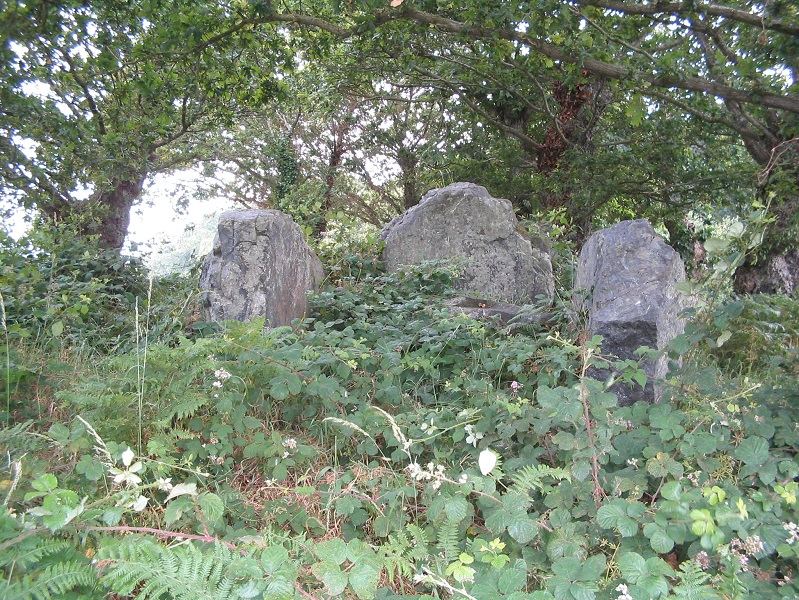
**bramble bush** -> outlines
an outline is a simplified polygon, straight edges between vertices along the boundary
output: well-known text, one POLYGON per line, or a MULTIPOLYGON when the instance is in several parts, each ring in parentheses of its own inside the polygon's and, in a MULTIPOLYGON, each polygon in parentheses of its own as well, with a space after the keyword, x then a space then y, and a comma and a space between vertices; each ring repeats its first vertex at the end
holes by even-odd
MULTIPOLYGON (((793 299, 720 304, 697 316, 671 349, 684 363, 668 375, 661 404, 620 407, 607 382, 586 378, 587 369, 612 364, 599 352, 600 338, 585 341, 570 329, 568 307, 559 307, 560 322, 509 329, 456 314, 444 305, 456 272, 446 265, 428 264, 391 275, 369 270, 341 271, 337 284, 312 297, 310 319, 264 331, 262 322, 167 328, 148 343, 110 354, 57 391, 56 402, 66 418, 52 424, 21 422, 0 431, 0 444, 9 458, 3 468, 0 555, 2 597, 264 598, 268 599, 453 597, 483 599, 793 598, 797 595, 799 428, 793 329, 773 330, 772 309, 795 315, 793 299), (777 359, 747 360, 753 343, 777 359)), ((642 381, 643 371, 629 361, 614 365, 628 381, 642 381)))

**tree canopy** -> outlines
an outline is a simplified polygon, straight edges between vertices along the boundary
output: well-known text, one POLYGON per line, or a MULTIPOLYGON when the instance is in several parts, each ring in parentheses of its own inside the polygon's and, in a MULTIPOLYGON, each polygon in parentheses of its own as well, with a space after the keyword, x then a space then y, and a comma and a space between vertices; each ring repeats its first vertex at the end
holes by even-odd
POLYGON ((302 2, 236 1, 211 5, 167 0, 125 3, 8 3, 2 15, 2 184, 5 195, 55 218, 90 213, 106 246, 120 247, 127 227, 126 217, 148 175, 199 160, 229 166, 253 180, 261 168, 262 204, 276 206, 302 178, 318 181, 310 207, 323 213, 339 202, 349 207, 360 202, 372 221, 413 203, 431 182, 472 179, 513 200, 521 216, 561 210, 581 237, 601 220, 636 215, 660 221, 676 239, 688 212, 738 208, 767 187, 778 190, 772 203, 778 222, 778 251, 795 232, 796 140, 799 135, 799 9, 788 2, 678 2, 646 3, 618 0, 541 0, 537 2, 328 1, 302 2), (244 169, 241 154, 231 157, 231 139, 251 143, 266 126, 271 143, 251 150, 244 169), (363 162, 379 155, 393 163, 387 186, 370 178, 363 162), (293 181, 278 164, 281 155, 297 168, 293 181))

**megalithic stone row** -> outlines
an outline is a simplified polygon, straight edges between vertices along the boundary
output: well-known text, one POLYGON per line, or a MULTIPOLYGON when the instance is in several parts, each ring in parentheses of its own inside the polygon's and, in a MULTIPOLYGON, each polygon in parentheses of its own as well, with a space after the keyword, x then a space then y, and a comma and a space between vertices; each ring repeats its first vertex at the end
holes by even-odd
POLYGON ((206 258, 201 271, 200 286, 204 292, 203 301, 206 318, 213 321, 232 320, 247 321, 264 316, 266 326, 274 327, 288 325, 295 319, 306 315, 308 291, 317 289, 324 276, 323 264, 306 242, 302 229, 287 215, 277 210, 232 210, 221 214, 212 252, 206 258))
MULTIPOLYGON (((624 359, 639 359, 635 352, 640 346, 661 349, 684 330, 685 322, 679 315, 691 302, 677 290, 677 284, 685 279, 685 268, 679 254, 658 235, 648 221, 642 219, 622 222, 592 234, 580 251, 575 288, 575 307, 578 312, 585 311, 588 317, 588 332, 590 336, 599 335, 603 337, 601 353, 624 359)), ((661 391, 658 383, 668 371, 667 357, 663 356, 642 366, 649 380, 645 387, 618 383, 610 390, 616 393, 622 406, 630 405, 639 400, 654 402, 659 400, 661 391)), ((608 377, 608 371, 596 371, 595 377, 608 377)))
POLYGON ((383 228, 379 239, 385 242, 383 258, 387 271, 395 271, 401 265, 413 265, 428 260, 456 259, 462 266, 462 273, 458 288, 468 295, 499 301, 519 304, 534 303, 537 296, 542 295, 551 301, 554 293, 554 280, 549 248, 543 237, 530 237, 521 231, 511 203, 507 200, 492 197, 484 187, 469 183, 456 183, 429 192, 422 198, 421 202, 393 220, 383 228))

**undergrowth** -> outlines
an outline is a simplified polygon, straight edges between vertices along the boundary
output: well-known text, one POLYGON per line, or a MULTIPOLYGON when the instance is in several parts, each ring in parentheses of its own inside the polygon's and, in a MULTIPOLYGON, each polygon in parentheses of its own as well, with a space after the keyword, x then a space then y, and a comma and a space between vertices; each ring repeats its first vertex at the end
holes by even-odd
MULTIPOLYGON (((794 598, 797 594, 799 447, 795 299, 759 297, 722 303, 696 315, 671 351, 684 362, 667 377, 662 403, 621 408, 605 383, 585 376, 591 366, 604 366, 598 339, 585 340, 570 329, 568 306, 554 312, 560 319, 510 330, 453 312, 445 303, 455 272, 444 265, 429 264, 387 276, 372 261, 340 261, 335 283, 311 299, 311 317, 288 327, 263 330, 263 322, 207 324, 191 314, 193 291, 176 280, 155 284, 148 306, 146 287, 132 304, 152 330, 115 334, 113 345, 69 365, 70 375, 50 382, 48 418, 22 410, 26 359, 53 360, 45 329, 66 353, 64 333, 51 330, 55 314, 19 324, 12 289, 3 287, 5 355, 3 370, 12 420, 0 432, 4 461, 0 471, 0 595, 5 598, 358 598, 453 597, 483 599, 794 598), (22 326, 37 331, 38 345, 17 334, 22 326)), ((643 371, 629 361, 616 365, 627 380, 643 382, 643 371)), ((81 348, 78 323, 73 347, 81 348)))

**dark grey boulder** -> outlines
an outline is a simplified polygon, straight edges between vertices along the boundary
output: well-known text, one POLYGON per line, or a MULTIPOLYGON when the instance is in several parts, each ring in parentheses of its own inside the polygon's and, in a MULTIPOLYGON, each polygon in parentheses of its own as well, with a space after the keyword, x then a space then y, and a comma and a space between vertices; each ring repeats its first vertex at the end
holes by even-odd
MULTIPOLYGON (((676 285, 685 279, 685 269, 679 254, 664 242, 645 219, 623 222, 595 233, 589 238, 580 252, 575 287, 575 308, 579 311, 586 311, 588 316, 588 332, 590 336, 599 335, 603 336, 602 353, 624 359, 638 359, 634 352, 642 346, 660 350, 684 330, 685 322, 678 315, 690 302, 676 289, 676 285)), ((642 365, 650 380, 644 388, 636 385, 617 384, 611 389, 618 395, 620 406, 630 405, 639 400, 657 401, 661 398, 658 382, 666 373, 668 366, 666 356, 642 365)))
POLYGON ((443 188, 430 191, 422 198, 421 202, 393 220, 383 228, 379 239, 385 242, 383 257, 387 270, 394 271, 401 265, 413 265, 428 260, 457 260, 462 266, 459 288, 472 296, 513 303, 531 303, 540 294, 551 300, 555 292, 550 253, 544 238, 531 238, 521 231, 509 200, 493 198, 484 187, 469 183, 456 183, 443 188))
POLYGON ((203 303, 207 319, 214 321, 230 320, 247 321, 257 317, 265 317, 267 326, 276 327, 290 324, 292 320, 305 315, 307 310, 307 291, 317 289, 324 276, 323 264, 307 244, 301 229, 288 215, 275 210, 236 210, 224 212, 221 216, 212 252, 205 258, 199 285, 204 292, 203 303))

